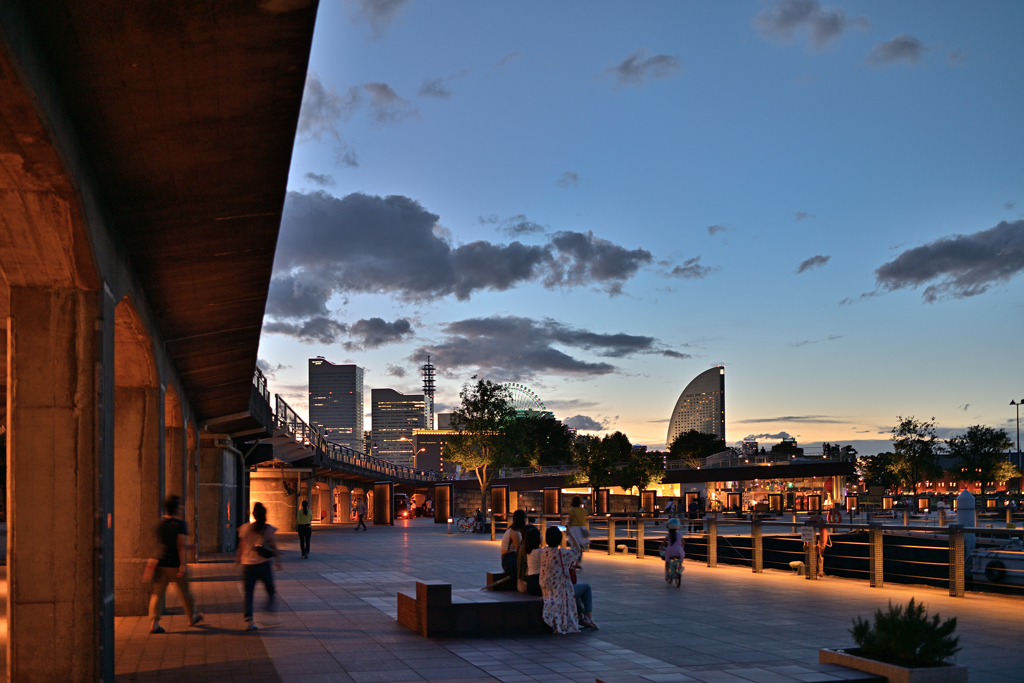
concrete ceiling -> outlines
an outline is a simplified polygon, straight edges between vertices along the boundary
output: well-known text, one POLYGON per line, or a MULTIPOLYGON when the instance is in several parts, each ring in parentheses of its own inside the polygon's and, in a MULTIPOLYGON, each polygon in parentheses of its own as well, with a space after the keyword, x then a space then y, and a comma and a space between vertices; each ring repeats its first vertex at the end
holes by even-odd
POLYGON ((185 0, 181 2, 128 2, 108 0, 34 0, 23 7, 100 188, 106 210, 125 247, 198 421, 248 411, 252 380, 316 14, 316 0, 185 0))

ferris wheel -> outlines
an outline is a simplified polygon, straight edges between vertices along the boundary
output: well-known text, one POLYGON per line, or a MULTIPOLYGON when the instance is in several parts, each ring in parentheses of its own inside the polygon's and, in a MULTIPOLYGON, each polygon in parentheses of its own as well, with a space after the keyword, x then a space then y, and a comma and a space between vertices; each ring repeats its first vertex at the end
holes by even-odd
POLYGON ((541 400, 534 392, 524 385, 512 382, 507 382, 502 385, 507 391, 513 408, 518 412, 534 411, 535 412, 545 412, 546 408, 541 400))

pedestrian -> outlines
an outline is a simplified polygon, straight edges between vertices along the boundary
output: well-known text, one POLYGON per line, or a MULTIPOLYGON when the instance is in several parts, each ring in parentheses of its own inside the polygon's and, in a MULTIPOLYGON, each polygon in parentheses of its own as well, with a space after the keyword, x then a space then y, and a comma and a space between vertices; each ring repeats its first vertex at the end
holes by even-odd
POLYGON ((195 546, 187 543, 187 526, 185 522, 176 518, 180 504, 180 497, 172 494, 167 497, 164 504, 164 515, 155 530, 159 550, 157 556, 149 560, 145 572, 151 583, 149 607, 149 616, 151 620, 151 634, 165 633, 165 629, 160 625, 160 618, 163 613, 166 590, 169 583, 173 582, 180 593, 189 625, 194 627, 203 620, 204 614, 196 612, 195 601, 189 587, 185 550, 195 546))
POLYGON ((242 564, 244 592, 244 618, 247 623, 247 630, 253 631, 258 628, 254 619, 253 608, 255 586, 259 580, 263 583, 268 594, 267 611, 273 611, 276 593, 274 583, 271 561, 276 560, 278 570, 282 570, 282 562, 274 536, 276 528, 266 523, 267 509, 258 501, 253 508, 252 514, 254 521, 243 525, 238 529, 239 541, 236 562, 242 564))
POLYGON ((815 550, 817 554, 817 574, 818 578, 824 577, 824 573, 823 562, 825 549, 831 545, 831 541, 826 519, 822 517, 819 511, 814 511, 812 515, 807 520, 806 524, 816 528, 819 532, 817 538, 815 550))
POLYGON ((581 552, 587 550, 590 544, 589 533, 587 528, 588 512, 582 505, 582 500, 580 496, 573 496, 571 503, 571 508, 568 521, 567 532, 581 552))
POLYGON ((688 521, 688 532, 692 533, 696 529, 696 524, 695 520, 697 520, 699 516, 699 507, 698 498, 696 495, 689 504, 687 513, 688 521))
POLYGON ((298 534, 301 555, 303 559, 308 559, 310 550, 311 528, 311 523, 312 519, 307 500, 303 500, 301 504, 301 508, 297 513, 296 526, 298 534))
POLYGON ((367 512, 367 507, 364 499, 359 497, 356 507, 356 511, 358 523, 355 530, 358 531, 361 526, 364 531, 368 530, 365 523, 365 519, 367 512))

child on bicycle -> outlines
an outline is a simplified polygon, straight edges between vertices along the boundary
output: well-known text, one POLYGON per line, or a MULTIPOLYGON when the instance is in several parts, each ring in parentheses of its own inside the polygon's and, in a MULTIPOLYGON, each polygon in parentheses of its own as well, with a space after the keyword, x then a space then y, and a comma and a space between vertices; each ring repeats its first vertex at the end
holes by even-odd
POLYGON ((668 531, 665 540, 665 550, 664 554, 666 579, 669 579, 669 565, 671 560, 676 557, 680 562, 680 571, 683 570, 681 563, 685 556, 682 534, 678 531, 680 524, 679 519, 674 517, 668 521, 667 527, 668 531))

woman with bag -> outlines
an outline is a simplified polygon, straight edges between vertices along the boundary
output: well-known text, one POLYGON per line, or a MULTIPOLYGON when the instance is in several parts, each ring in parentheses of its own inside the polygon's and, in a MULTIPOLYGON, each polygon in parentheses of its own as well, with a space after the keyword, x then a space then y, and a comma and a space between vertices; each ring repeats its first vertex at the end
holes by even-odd
POLYGON ((247 630, 258 630, 253 615, 254 592, 257 581, 262 581, 268 594, 267 610, 272 612, 276 593, 270 561, 276 558, 277 569, 282 570, 282 564, 274 536, 276 528, 266 523, 267 512, 262 503, 258 502, 253 507, 252 514, 254 521, 239 527, 239 541, 236 562, 242 564, 244 587, 244 617, 247 624, 247 630))
POLYGON ((587 528, 587 524, 588 514, 586 509, 582 507, 582 500, 580 496, 574 496, 572 500, 568 523, 568 533, 581 552, 585 550, 589 547, 589 532, 587 528))
POLYGON ((579 632, 579 624, 595 629, 599 628, 592 619, 593 602, 592 592, 590 584, 576 582, 574 569, 580 555, 580 550, 570 535, 569 540, 571 548, 567 549, 560 548, 563 537, 562 531, 557 527, 548 527, 545 539, 548 546, 540 551, 540 583, 544 600, 543 611, 543 620, 558 634, 574 633, 579 632), (581 602, 583 609, 583 616, 578 615, 577 600, 581 602))

